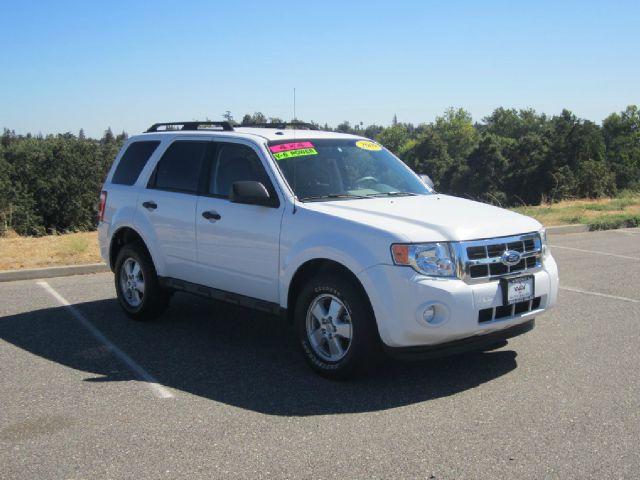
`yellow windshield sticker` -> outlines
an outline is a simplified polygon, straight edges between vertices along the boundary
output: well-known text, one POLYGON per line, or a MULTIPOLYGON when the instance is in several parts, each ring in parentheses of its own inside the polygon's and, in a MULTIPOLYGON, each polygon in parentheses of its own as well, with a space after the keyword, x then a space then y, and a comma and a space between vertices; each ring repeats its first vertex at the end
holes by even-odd
POLYGON ((355 145, 359 148, 372 151, 378 151, 382 150, 382 147, 378 144, 374 142, 370 141, 360 140, 361 141, 357 141, 355 145))
POLYGON ((295 157, 311 155, 316 155, 319 153, 313 148, 304 148, 300 149, 278 152, 273 153, 273 156, 278 160, 282 160, 295 157))

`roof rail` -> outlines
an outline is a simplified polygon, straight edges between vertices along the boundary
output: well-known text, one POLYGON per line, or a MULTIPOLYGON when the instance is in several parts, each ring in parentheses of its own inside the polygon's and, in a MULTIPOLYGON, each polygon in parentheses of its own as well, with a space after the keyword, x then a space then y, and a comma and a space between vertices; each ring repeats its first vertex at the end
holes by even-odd
POLYGON ((234 129, 232 125, 227 121, 187 121, 183 122, 154 123, 146 132, 154 132, 168 130, 198 130, 207 129, 212 126, 219 127, 224 131, 233 131, 234 129), (159 131, 160 127, 182 127, 180 128, 167 128, 159 131))
POLYGON ((308 130, 321 130, 318 126, 313 124, 302 122, 272 122, 268 123, 257 123, 236 125, 238 127, 261 128, 266 128, 285 129, 290 128, 308 130))

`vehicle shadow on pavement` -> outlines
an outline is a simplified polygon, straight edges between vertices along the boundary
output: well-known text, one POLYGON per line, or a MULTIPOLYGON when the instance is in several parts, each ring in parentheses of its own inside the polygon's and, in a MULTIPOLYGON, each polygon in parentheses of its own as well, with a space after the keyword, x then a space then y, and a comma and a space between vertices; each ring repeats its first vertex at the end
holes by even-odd
MULTIPOLYGON (((170 308, 160 320, 150 323, 135 322, 124 316, 115 298, 75 305, 101 332, 165 386, 241 408, 272 415, 301 416, 377 411, 427 401, 461 392, 506 374, 516 368, 516 353, 507 349, 418 362, 386 361, 368 376, 356 380, 337 382, 318 377, 306 366, 297 346, 292 328, 283 319, 182 294, 175 294, 170 308)), ((134 375, 76 321, 66 307, 57 307, 0 318, 0 338, 34 354, 74 369, 92 373, 86 381, 123 381, 135 379, 134 375)))

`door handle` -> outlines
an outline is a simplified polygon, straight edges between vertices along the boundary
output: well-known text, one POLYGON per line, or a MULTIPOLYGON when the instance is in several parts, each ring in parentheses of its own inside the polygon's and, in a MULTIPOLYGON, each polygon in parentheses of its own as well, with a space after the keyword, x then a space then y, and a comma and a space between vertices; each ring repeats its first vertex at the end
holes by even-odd
POLYGON ((220 214, 219 214, 215 211, 204 211, 202 214, 203 217, 208 220, 220 220, 221 218, 220 214))
POLYGON ((153 210, 157 208, 157 204, 153 201, 146 201, 142 203, 142 205, 143 207, 149 210, 153 210))

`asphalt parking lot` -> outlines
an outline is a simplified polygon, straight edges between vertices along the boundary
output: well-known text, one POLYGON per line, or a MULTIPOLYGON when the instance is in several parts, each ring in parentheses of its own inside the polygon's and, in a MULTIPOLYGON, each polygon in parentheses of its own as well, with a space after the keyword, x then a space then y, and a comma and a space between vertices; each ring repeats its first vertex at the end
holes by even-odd
POLYGON ((615 231, 551 236, 552 251, 559 263, 562 287, 558 308, 538 319, 535 331, 511 340, 507 346, 495 351, 414 363, 389 362, 372 375, 354 382, 332 382, 310 373, 297 350, 292 331, 279 319, 177 293, 166 316, 157 323, 136 323, 126 319, 115 300, 111 274, 102 274, 0 283, 0 478, 438 478, 638 478, 640 457, 640 228, 615 231))

